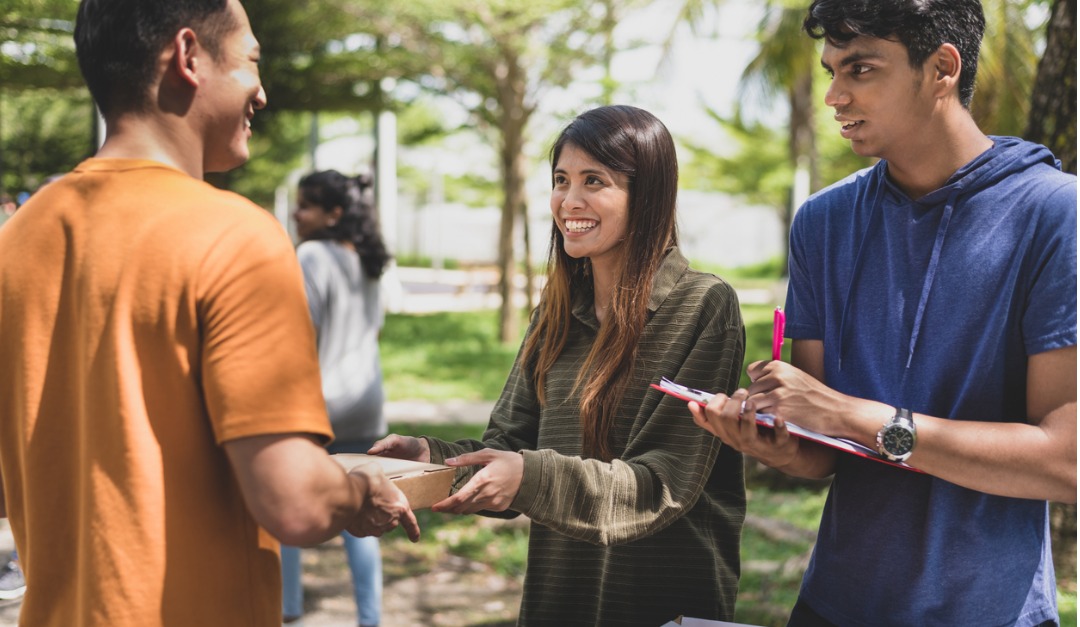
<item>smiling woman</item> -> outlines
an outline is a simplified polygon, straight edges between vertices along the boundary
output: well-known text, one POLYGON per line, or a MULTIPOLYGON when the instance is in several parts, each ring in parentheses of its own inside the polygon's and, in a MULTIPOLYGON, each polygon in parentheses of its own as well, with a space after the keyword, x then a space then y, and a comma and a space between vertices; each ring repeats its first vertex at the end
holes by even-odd
POLYGON ((675 208, 678 171, 673 141, 665 126, 650 113, 633 107, 615 106, 589 110, 566 127, 552 149, 552 227, 548 278, 539 306, 482 439, 447 441, 391 435, 374 445, 373 453, 458 466, 456 493, 432 507, 433 511, 530 517, 529 549, 519 625, 660 625, 681 614, 731 621, 739 573, 739 539, 745 508, 741 455, 706 438, 694 425, 685 404, 650 389, 648 383, 664 376, 688 380, 701 389, 734 391, 739 378, 746 339, 734 290, 715 276, 691 270, 677 247, 675 208))

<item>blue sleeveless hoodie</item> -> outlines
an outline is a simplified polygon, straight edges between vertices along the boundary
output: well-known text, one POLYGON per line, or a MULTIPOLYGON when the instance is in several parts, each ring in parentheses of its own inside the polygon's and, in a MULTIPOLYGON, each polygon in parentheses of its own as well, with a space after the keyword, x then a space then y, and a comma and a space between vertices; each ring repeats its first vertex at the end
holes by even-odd
MULTIPOLYGON (((1076 177, 1063 173, 1047 148, 1014 138, 992 137, 994 146, 955 173, 942 188, 913 201, 888 179, 885 161, 857 173, 809 198, 792 225, 787 337, 824 341, 826 384, 844 393, 955 420, 1026 421, 1027 356, 1076 344, 1076 177)), ((847 455, 840 455, 814 552, 800 594, 819 614, 839 625, 957 626, 1034 625, 1057 617, 1055 581, 1050 549, 1048 502, 986 495, 942 480, 847 455)))

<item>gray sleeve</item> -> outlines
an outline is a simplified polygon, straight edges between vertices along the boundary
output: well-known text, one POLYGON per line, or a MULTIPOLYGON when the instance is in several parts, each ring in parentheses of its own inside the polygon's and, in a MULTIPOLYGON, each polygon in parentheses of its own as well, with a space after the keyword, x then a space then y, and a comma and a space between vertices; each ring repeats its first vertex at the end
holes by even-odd
POLYGON ((302 243, 296 250, 303 274, 305 290, 310 314, 318 337, 321 328, 326 306, 328 277, 326 271, 328 261, 322 253, 317 243, 302 243))

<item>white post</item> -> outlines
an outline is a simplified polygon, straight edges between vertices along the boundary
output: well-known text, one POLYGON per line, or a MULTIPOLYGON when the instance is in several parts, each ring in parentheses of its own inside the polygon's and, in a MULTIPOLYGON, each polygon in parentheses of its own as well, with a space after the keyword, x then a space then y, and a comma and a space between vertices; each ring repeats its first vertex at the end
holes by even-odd
MULTIPOLYGON (((375 192, 381 232, 388 250, 392 255, 398 251, 398 209, 397 166, 397 133, 396 114, 391 111, 380 111, 376 120, 376 143, 375 192)), ((390 267, 383 276, 381 282, 385 306, 391 312, 402 311, 404 291, 394 263, 390 267)), ((380 84, 380 88, 386 93, 394 88, 394 79, 385 77, 380 84)))
POLYGON ((806 155, 798 157, 794 175, 792 199, 792 208, 791 215, 793 216, 804 203, 810 194, 810 182, 809 159, 806 155))
POLYGON ((291 237, 295 235, 293 230, 291 221, 289 218, 290 211, 289 192, 290 188, 286 185, 280 185, 275 189, 274 198, 274 215, 291 237))
POLYGON ((382 111, 377 118, 377 139, 376 190, 381 232, 392 254, 399 248, 397 238, 397 191, 396 144, 396 115, 390 111, 382 111))

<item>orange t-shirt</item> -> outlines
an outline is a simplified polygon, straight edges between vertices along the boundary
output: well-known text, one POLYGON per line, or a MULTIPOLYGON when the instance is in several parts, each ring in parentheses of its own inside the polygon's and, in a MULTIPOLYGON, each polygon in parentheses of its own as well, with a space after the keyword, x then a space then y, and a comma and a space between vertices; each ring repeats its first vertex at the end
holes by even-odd
POLYGON ((305 432, 331 437, 322 396, 314 337, 296 255, 281 226, 266 212, 244 199, 152 161, 91 159, 39 192, 0 229, 0 466, 8 515, 28 582, 20 620, 27 625, 141 627, 156 625, 279 626, 281 589, 277 542, 254 523, 220 443, 257 434, 305 432))

